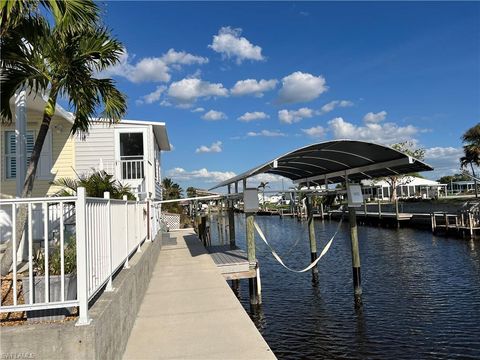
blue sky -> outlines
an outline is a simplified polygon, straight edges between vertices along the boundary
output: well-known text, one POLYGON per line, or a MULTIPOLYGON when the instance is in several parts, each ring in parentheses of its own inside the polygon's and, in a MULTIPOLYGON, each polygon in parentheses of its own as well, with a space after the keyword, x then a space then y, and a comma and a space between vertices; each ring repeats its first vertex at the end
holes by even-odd
POLYGON ((190 185, 207 188, 224 179, 298 147, 335 138, 350 138, 390 144, 408 139, 427 150, 427 161, 437 170, 424 176, 431 178, 458 171, 458 158, 461 154, 461 134, 480 120, 480 3, 414 2, 399 3, 385 2, 354 3, 350 2, 247 2, 107 2, 102 5, 105 23, 126 47, 122 63, 107 73, 118 81, 118 87, 128 95, 129 103, 127 118, 166 122, 170 140, 175 149, 163 155, 163 174, 172 177, 185 188, 190 185))

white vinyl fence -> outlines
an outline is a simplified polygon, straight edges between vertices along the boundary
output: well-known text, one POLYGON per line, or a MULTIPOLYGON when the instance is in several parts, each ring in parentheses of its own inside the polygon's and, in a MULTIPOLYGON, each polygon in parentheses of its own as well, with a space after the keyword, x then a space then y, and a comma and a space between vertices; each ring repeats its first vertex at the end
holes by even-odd
POLYGON ((103 288, 107 291, 112 290, 112 277, 121 267, 128 267, 129 257, 140 248, 144 241, 153 239, 160 227, 155 219, 160 217, 156 210, 150 211, 151 204, 147 201, 131 201, 110 199, 109 194, 105 192, 105 198, 86 198, 84 188, 79 188, 76 197, 27 198, 23 199, 0 200, 0 245, 5 249, 9 240, 13 239, 14 246, 12 250, 13 262, 11 280, 5 278, 1 281, 11 281, 12 289, 12 300, 7 304, 0 303, 0 312, 7 312, 63 308, 79 306, 79 317, 78 324, 89 324, 88 304, 103 288), (16 221, 21 207, 27 210, 27 224, 25 234, 20 240, 16 237, 16 221), (74 268, 73 274, 67 274, 68 267, 74 268), (76 292, 66 288, 72 285, 76 287, 76 292))

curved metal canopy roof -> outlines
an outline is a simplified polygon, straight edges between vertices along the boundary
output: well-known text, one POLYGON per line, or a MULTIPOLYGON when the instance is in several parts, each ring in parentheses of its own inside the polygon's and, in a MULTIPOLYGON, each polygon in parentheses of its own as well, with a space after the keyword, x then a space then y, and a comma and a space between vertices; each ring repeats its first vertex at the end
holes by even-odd
POLYGON ((295 150, 218 184, 210 190, 229 185, 262 173, 276 174, 290 179, 300 185, 309 183, 313 185, 321 185, 327 183, 337 183, 345 181, 348 176, 348 180, 359 181, 365 179, 433 170, 432 167, 408 155, 386 146, 368 142, 348 140, 336 140, 311 145, 295 150))

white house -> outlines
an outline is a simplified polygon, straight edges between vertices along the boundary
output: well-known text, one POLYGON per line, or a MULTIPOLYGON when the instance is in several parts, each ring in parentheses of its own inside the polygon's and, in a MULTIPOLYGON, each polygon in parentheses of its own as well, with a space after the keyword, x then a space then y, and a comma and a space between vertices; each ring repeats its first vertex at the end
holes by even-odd
MULTIPOLYGON (((72 136, 70 132, 74 117, 57 104, 55 112, 42 150, 32 195, 37 197, 53 195, 61 189, 51 184, 57 178, 75 178, 80 175, 102 169, 111 174, 119 181, 130 186, 143 197, 148 196, 153 199, 161 199, 161 151, 171 150, 165 123, 152 121, 130 120, 123 120, 119 123, 111 125, 94 121, 88 134, 84 136, 72 136)), ((11 106, 14 117, 11 125, 3 126, 0 131, 1 166, 0 173, 1 183, 0 198, 10 198, 18 196, 23 183, 22 177, 42 120, 45 99, 40 94, 28 93, 23 95, 22 102, 12 98, 11 106), (21 120, 17 122, 17 117, 21 120)))
MULTIPOLYGON (((401 179, 397 187, 397 197, 402 198, 431 198, 443 196, 446 194, 446 185, 439 182, 412 176, 406 176, 401 179)), ((361 182, 364 196, 368 199, 378 199, 385 200, 389 199, 392 191, 390 184, 384 180, 362 180, 361 182)))
POLYGON ((161 196, 161 151, 171 150, 165 123, 149 121, 131 120, 122 120, 121 122, 110 126, 102 123, 97 123, 92 126, 88 135, 84 139, 76 138, 75 143, 75 168, 78 174, 87 173, 93 170, 103 170, 115 176, 120 182, 130 185, 140 196, 160 200, 161 196))

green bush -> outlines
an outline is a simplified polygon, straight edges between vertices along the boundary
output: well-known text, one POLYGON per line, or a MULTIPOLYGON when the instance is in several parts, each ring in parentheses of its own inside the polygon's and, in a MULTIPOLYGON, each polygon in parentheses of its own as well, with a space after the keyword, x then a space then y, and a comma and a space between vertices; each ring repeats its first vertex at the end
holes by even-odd
MULTIPOLYGON (((74 236, 70 236, 64 243, 64 274, 76 273, 76 241, 74 236)), ((52 251, 49 248, 48 265, 49 275, 61 275, 61 250, 60 243, 56 243, 52 251)), ((41 275, 45 275, 45 249, 39 249, 34 258, 34 270, 37 276, 41 275)))

